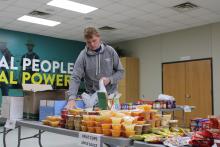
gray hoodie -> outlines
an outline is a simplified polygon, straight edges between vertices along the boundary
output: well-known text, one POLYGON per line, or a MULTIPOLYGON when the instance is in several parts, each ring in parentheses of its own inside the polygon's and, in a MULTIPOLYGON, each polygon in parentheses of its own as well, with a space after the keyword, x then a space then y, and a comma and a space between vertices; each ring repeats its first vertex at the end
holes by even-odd
POLYGON ((101 50, 98 52, 93 51, 85 47, 85 49, 81 51, 75 63, 73 71, 71 78, 68 94, 69 94, 69 98, 72 99, 76 98, 76 97, 81 80, 81 78, 84 78, 85 87, 87 93, 92 94, 98 90, 99 90, 99 80, 103 77, 108 77, 110 80, 110 84, 106 85, 106 89, 108 93, 108 94, 116 92, 117 90, 118 81, 122 79, 123 77, 124 70, 119 58, 119 57, 115 50, 110 46, 105 44, 101 44, 101 50))

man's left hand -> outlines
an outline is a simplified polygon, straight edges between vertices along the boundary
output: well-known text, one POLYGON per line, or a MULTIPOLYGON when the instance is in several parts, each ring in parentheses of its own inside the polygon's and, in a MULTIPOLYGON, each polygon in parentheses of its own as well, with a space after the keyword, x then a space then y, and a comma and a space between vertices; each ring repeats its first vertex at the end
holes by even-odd
POLYGON ((110 79, 106 77, 101 78, 103 81, 105 86, 109 84, 110 83, 110 79))

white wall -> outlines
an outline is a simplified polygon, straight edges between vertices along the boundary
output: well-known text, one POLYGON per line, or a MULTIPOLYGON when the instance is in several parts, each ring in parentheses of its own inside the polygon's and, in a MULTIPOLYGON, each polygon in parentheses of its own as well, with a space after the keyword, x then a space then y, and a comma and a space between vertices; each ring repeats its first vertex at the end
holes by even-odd
POLYGON ((140 96, 145 95, 145 97, 153 99, 157 97, 162 90, 162 63, 165 62, 177 61, 180 60, 180 57, 187 56, 191 56, 191 59, 195 59, 213 57, 213 66, 214 96, 214 110, 215 114, 220 114, 220 78, 220 23, 215 23, 217 24, 213 24, 177 31, 163 34, 145 38, 132 40, 113 44, 113 46, 122 48, 127 50, 129 55, 139 57, 140 61, 140 96))

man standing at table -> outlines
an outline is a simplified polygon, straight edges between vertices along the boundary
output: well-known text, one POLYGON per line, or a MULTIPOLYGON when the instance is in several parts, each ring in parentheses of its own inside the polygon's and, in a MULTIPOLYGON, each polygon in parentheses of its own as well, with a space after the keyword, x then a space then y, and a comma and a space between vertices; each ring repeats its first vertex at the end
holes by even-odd
POLYGON ((75 107, 75 100, 82 77, 84 80, 86 92, 88 94, 92 94, 99 90, 99 83, 100 79, 102 79, 106 88, 108 94, 114 93, 117 91, 118 83, 123 77, 124 70, 121 63, 118 55, 116 51, 110 46, 106 44, 101 42, 100 34, 99 33, 96 29, 92 27, 89 27, 84 30, 84 36, 86 44, 86 48, 82 50, 77 59, 75 63, 72 75, 68 93, 69 95, 69 100, 67 105, 66 108, 70 109, 75 107))

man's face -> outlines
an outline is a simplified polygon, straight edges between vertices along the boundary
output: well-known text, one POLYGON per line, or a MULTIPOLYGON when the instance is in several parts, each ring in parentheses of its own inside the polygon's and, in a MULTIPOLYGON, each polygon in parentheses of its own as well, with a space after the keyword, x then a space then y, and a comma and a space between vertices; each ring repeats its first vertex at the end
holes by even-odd
POLYGON ((34 46, 30 44, 27 44, 27 46, 28 52, 32 52, 33 50, 33 48, 34 46))
POLYGON ((93 35, 92 38, 88 39, 86 39, 86 43, 89 48, 89 49, 94 50, 95 50, 100 47, 100 36, 96 35, 93 35))

